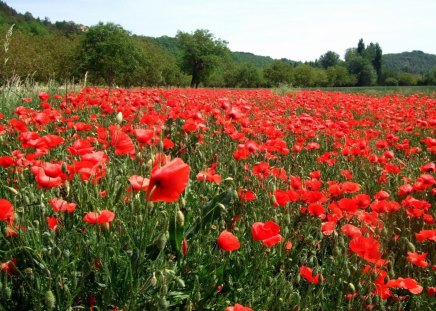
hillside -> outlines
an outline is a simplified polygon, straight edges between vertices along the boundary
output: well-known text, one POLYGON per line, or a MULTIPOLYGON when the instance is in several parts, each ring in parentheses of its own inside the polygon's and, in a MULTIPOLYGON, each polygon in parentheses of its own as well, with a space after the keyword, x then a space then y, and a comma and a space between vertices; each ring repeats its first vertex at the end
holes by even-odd
POLYGON ((393 69, 397 71, 412 73, 417 74, 421 74, 427 72, 431 69, 436 67, 436 55, 425 53, 421 51, 414 51, 410 52, 405 52, 394 54, 383 54, 383 63, 385 67, 393 69))
POLYGON ((64 21, 52 23, 47 19, 42 20, 34 17, 29 11, 24 14, 19 13, 2 1, 0 1, 0 29, 7 28, 13 25, 15 30, 19 30, 24 32, 36 35, 59 34, 70 37, 81 33, 86 27, 75 23, 71 21, 64 21))

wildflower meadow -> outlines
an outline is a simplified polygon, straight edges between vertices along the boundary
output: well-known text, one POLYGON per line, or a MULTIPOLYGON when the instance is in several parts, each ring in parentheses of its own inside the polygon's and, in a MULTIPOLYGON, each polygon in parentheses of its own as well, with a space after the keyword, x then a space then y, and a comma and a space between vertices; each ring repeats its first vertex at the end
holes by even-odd
POLYGON ((436 236, 435 215, 436 193, 436 98, 422 94, 373 96, 322 91, 296 91, 278 94, 270 90, 186 89, 116 89, 87 87, 73 92, 42 92, 35 96, 19 98, 0 114, 0 310, 221 310, 225 311, 302 310, 436 310, 436 236))

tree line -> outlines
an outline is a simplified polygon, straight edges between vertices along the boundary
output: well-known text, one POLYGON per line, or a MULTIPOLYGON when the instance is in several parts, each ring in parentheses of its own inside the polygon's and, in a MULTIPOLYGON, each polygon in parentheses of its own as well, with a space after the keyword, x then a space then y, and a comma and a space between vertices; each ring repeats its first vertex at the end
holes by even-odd
POLYGON ((25 77, 31 76, 35 81, 45 82, 51 79, 61 82, 82 80, 85 76, 88 82, 99 85, 140 86, 191 86, 244 88, 273 87, 284 85, 300 87, 356 86, 436 84, 436 69, 420 75, 404 72, 398 72, 384 67, 382 50, 378 43, 371 43, 367 46, 361 38, 356 47, 348 49, 343 60, 334 51, 328 51, 313 62, 294 62, 286 59, 274 60, 266 58, 258 65, 252 61, 253 55, 249 53, 232 53, 227 46, 227 42, 217 38, 207 30, 199 29, 191 33, 179 31, 174 39, 170 37, 152 38, 133 35, 118 25, 111 23, 100 23, 89 28, 70 22, 57 22, 53 24, 48 20, 37 20, 27 13, 23 15, 10 13, 15 19, 8 18, 4 10, 0 12, 9 22, 0 24, 0 32, 3 47, 0 51, 0 84, 14 76, 25 77))

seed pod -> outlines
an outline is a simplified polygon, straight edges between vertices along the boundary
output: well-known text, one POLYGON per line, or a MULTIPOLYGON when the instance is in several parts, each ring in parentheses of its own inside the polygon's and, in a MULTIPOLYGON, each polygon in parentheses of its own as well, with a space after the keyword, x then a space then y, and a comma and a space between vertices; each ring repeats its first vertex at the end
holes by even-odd
POLYGON ((178 210, 176 214, 176 219, 179 225, 183 227, 185 222, 185 218, 183 212, 179 210, 178 210))
POLYGON ((349 284, 348 282, 348 286, 349 288, 352 292, 353 293, 357 292, 356 291, 354 284, 350 282, 349 284))
POLYGON ((51 290, 47 290, 45 294, 44 299, 46 305, 49 309, 53 309, 55 307, 56 301, 55 297, 52 291, 51 290))

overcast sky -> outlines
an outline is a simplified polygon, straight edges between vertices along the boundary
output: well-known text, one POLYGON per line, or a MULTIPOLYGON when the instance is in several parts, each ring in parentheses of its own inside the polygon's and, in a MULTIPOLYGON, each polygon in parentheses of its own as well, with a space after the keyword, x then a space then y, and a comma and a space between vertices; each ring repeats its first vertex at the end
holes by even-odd
POLYGON ((329 50, 337 52, 342 58, 347 48, 357 46, 358 40, 363 37, 365 43, 378 42, 385 53, 397 53, 405 51, 419 50, 436 55, 436 0, 248 0, 168 0, 158 1, 120 0, 61 0, 2 0, 20 13, 29 12, 35 17, 47 17, 53 22, 60 20, 72 21, 90 26, 101 22, 114 22, 135 34, 155 37, 164 35, 175 36, 178 30, 190 32, 200 28, 210 30, 216 37, 227 41, 229 48, 233 51, 251 52, 260 55, 303 61, 314 60, 329 50))

